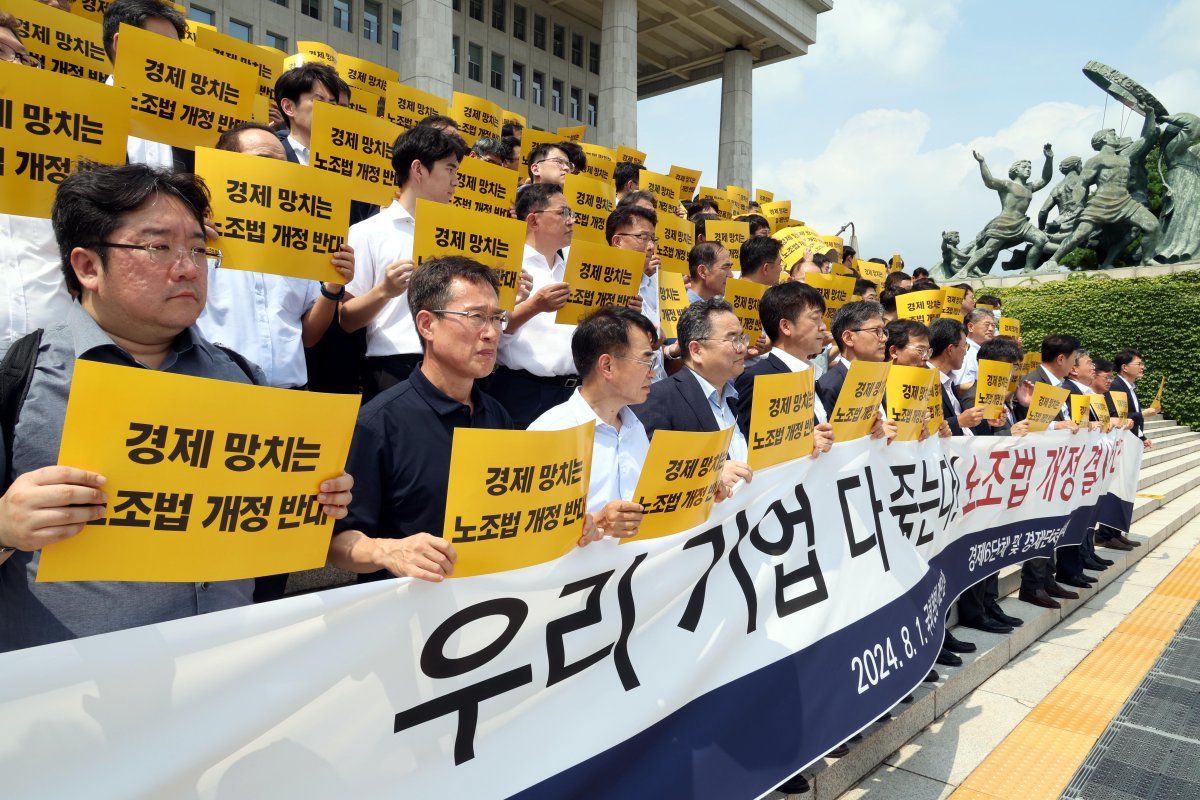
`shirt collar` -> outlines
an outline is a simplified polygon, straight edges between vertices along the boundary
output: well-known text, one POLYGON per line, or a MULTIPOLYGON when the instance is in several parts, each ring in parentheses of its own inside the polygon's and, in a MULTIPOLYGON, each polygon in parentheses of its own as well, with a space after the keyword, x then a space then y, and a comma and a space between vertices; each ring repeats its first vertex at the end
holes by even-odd
POLYGON ((780 348, 776 348, 771 351, 791 372, 803 372, 811 367, 806 361, 795 356, 787 352, 780 348))
POLYGON ((415 219, 401 204, 398 198, 394 198, 391 204, 386 207, 381 209, 379 216, 394 222, 405 222, 414 223, 415 219))
MULTIPOLYGON (((706 398, 715 403, 720 404, 715 396, 718 390, 697 372, 689 367, 688 372, 692 374, 699 384, 706 398)), ((724 400, 737 399, 738 395, 737 391, 732 381, 729 381, 725 384, 722 396, 724 400)))
MULTIPOLYGON (((466 412, 470 416, 473 412, 469 407, 457 400, 450 397, 430 382, 428 378, 421 371, 421 361, 410 375, 409 380, 415 389, 432 409, 436 413, 440 416, 446 416, 456 413, 466 412)), ((475 414, 482 409, 481 394, 477 385, 472 384, 471 398, 475 414)))
MULTIPOLYGON (((597 428, 602 427, 609 430, 616 429, 601 419, 580 392, 577 387, 566 402, 572 412, 575 420, 582 424, 588 421, 595 421, 597 428)), ((640 421, 629 406, 622 406, 618 413, 621 424, 621 434, 635 426, 640 426, 640 421)))
POLYGON ((293 135, 289 134, 287 140, 297 154, 307 154, 310 150, 309 146, 304 145, 297 140, 293 135))
MULTIPOLYGON (((130 359, 131 363, 140 363, 105 332, 96 321, 82 306, 79 301, 72 303, 68 313, 68 323, 71 330, 76 357, 81 358, 93 350, 104 347, 113 347, 130 359)), ((193 327, 188 327, 176 336, 171 345, 172 352, 177 354, 185 352, 195 346, 200 339, 193 327)))

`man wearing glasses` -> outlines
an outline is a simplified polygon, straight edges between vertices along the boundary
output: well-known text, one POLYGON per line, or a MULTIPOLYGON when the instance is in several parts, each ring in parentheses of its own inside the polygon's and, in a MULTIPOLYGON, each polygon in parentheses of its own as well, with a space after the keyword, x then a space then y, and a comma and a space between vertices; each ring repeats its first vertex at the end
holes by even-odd
POLYGON ((566 152, 558 146, 553 144, 540 144, 531 149, 528 159, 528 168, 532 184, 549 183, 563 186, 567 175, 573 172, 572 164, 566 152))
POLYGON ((969 312, 965 312, 964 323, 967 339, 966 343, 967 351, 964 356, 962 367, 954 372, 952 378, 957 394, 961 397, 966 395, 973 387, 978 375, 978 366, 979 350, 982 344, 994 338, 996 334, 996 322, 994 316, 988 311, 973 309, 969 312))
POLYGON ((660 324, 659 313, 659 285, 657 273, 661 262, 657 254, 657 213, 654 209, 628 203, 616 208, 606 220, 606 238, 611 247, 645 253, 643 273, 638 292, 638 298, 631 307, 641 311, 656 328, 660 324))
POLYGON ((850 362, 860 359, 871 362, 881 362, 885 360, 887 335, 882 306, 877 302, 859 301, 846 304, 835 314, 831 327, 835 345, 839 348, 840 354, 836 361, 816 382, 816 394, 824 409, 827 416, 832 416, 839 395, 848 373, 850 362))

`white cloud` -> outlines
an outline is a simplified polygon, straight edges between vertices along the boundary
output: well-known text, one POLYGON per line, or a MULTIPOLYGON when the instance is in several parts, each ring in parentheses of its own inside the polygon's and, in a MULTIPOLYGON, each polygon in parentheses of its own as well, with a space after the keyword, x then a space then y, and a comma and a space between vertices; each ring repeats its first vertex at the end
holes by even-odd
MULTIPOLYGON (((1172 114, 1184 112, 1200 113, 1200 69, 1186 69, 1171 74, 1153 83, 1147 87, 1164 105, 1172 114)), ((1200 31, 1200 23, 1195 29, 1200 31)))
POLYGON ((837 0, 832 10, 818 17, 817 43, 810 49, 807 66, 813 68, 820 66, 855 66, 899 77, 911 77, 923 71, 940 53, 948 33, 957 22, 960 0, 837 0))

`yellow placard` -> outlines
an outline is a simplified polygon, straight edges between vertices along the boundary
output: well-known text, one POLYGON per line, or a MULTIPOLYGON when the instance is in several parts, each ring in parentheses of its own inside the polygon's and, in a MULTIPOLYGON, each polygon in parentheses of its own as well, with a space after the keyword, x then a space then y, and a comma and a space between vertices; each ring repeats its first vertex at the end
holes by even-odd
POLYGON ((4 8, 20 20, 20 38, 28 52, 40 58, 45 71, 70 77, 76 77, 104 83, 112 69, 103 48, 101 26, 92 20, 29 0, 6 0, 4 8))
POLYGON ((689 274, 688 256, 694 244, 695 228, 693 223, 674 214, 660 214, 657 219, 656 234, 658 238, 657 251, 660 261, 660 270, 683 274, 689 274))
POLYGON ((263 48, 221 33, 205 25, 196 29, 196 47, 216 54, 251 67, 256 73, 258 94, 273 102, 276 79, 282 74, 284 57, 263 48))
POLYGON ((323 42, 313 41, 296 41, 296 55, 303 57, 301 63, 314 61, 318 61, 335 68, 337 67, 339 55, 333 48, 323 42))
POLYGON ((1033 432, 1046 430, 1051 422, 1062 412, 1062 407, 1070 394, 1068 389, 1054 386, 1043 382, 1035 382, 1033 393, 1028 410, 1029 430, 1033 432))
POLYGON ((749 223, 723 220, 709 221, 705 225, 705 240, 719 243, 727 249, 731 256, 733 271, 740 273, 741 269, 740 260, 740 245, 749 238, 749 223))
POLYGON ((344 241, 348 231, 352 188, 348 180, 330 176, 316 182, 308 167, 285 161, 208 148, 197 148, 195 170, 205 180, 211 193, 212 217, 222 235, 218 245, 223 253, 222 267, 340 283, 344 281, 332 267, 331 259, 344 241))
POLYGON ((458 174, 458 184, 451 202, 458 207, 509 218, 509 212, 515 203, 517 188, 518 174, 514 170, 473 157, 466 157, 460 164, 458 174))
POLYGON ((413 128, 423 119, 432 115, 448 115, 449 105, 445 100, 431 93, 420 90, 393 80, 386 88, 385 119, 405 130, 413 128))
POLYGON ((496 270, 500 285, 499 304, 502 309, 514 310, 516 292, 524 251, 526 224, 517 220, 460 208, 419 198, 416 204, 413 258, 418 267, 425 259, 450 255, 466 256, 496 270))
POLYGON ((835 441, 842 442, 853 440, 869 434, 875 422, 883 397, 888 385, 889 362, 870 362, 856 360, 849 363, 850 367, 829 420, 833 427, 835 441))
POLYGON ((319 482, 342 473, 358 408, 358 398, 348 395, 297 392, 80 360, 75 363, 58 462, 105 475, 108 512, 78 535, 42 549, 38 582, 88 580, 194 582, 240 579, 319 567, 325 564, 332 528, 316 498, 319 482))
POLYGON ((774 201, 774 193, 764 189, 755 189, 755 201, 761 206, 763 206, 774 201))
POLYGON ((749 337, 750 346, 754 346, 763 334, 763 326, 759 313, 759 304, 767 286, 748 280, 729 278, 726 283, 725 299, 733 306, 734 312, 741 324, 743 332, 749 337))
POLYGON ((938 435, 942 425, 945 421, 944 410, 942 399, 942 393, 939 380, 939 384, 936 391, 930 398, 928 409, 930 416, 930 420, 928 424, 928 428, 930 435, 938 435))
POLYGON ((620 145, 616 150, 616 161, 619 163, 632 163, 644 165, 646 157, 646 153, 624 145, 620 145))
POLYGON ((828 248, 836 251, 838 262, 841 263, 844 244, 842 238, 838 236, 821 236, 820 239, 828 245, 828 248))
POLYGON ((658 274, 659 286, 659 293, 660 325, 665 339, 677 339, 677 327, 680 316, 690 305, 682 275, 676 272, 660 270, 658 274))
POLYGON ((785 268, 789 271, 804 260, 805 250, 815 254, 828 249, 817 233, 801 223, 800 225, 788 225, 771 236, 781 242, 781 260, 785 268))
POLYGON ((1165 375, 1161 377, 1159 386, 1155 396, 1150 406, 1150 408, 1156 411, 1160 411, 1165 387, 1165 375))
POLYGON ((803 282, 820 291, 825 300, 826 306, 824 318, 827 329, 831 326, 833 317, 839 309, 848 303, 853 294, 855 279, 851 277, 812 272, 803 275, 803 282))
POLYGON ((1003 316, 999 318, 997 325, 997 331, 998 335, 1019 338, 1021 335, 1021 330, 1020 321, 1015 318, 1003 316))
POLYGON ((1035 370, 1040 366, 1041 362, 1040 352, 1036 351, 1032 351, 1024 354, 1022 361, 1022 374, 1027 375, 1035 370))
POLYGON ((750 194, 749 190, 742 187, 729 185, 724 188, 730 200, 732 207, 731 211, 735 216, 747 213, 749 204, 750 194))
POLYGON ((386 110, 386 102, 384 96, 362 89, 354 89, 348 102, 347 107, 371 117, 383 118, 386 110))
POLYGON ((511 110, 506 110, 504 114, 503 124, 507 125, 511 123, 515 123, 520 127, 517 129, 522 131, 528 126, 526 117, 523 115, 511 110))
POLYGON ((767 202, 761 204, 761 215, 765 217, 770 225, 771 232, 774 233, 781 229, 791 217, 791 200, 782 200, 780 201, 767 202))
POLYGON ((1091 409, 1100 421, 1104 430, 1108 431, 1111 425, 1111 419, 1109 410, 1104 395, 1096 394, 1083 395, 1088 399, 1091 409))
POLYGON ((558 128, 556 132, 560 139, 577 143, 581 143, 586 130, 586 126, 582 125, 576 126, 563 126, 558 128))
POLYGON ((574 241, 570 248, 563 280, 570 285, 570 294, 567 304, 558 310, 555 320, 556 324, 578 324, 585 316, 604 306, 625 306, 638 292, 646 256, 644 252, 621 249, 588 241, 574 241))
POLYGON ((925 419, 929 404, 935 393, 940 398, 939 372, 935 369, 892 364, 887 373, 886 387, 887 417, 897 424, 897 441, 918 441, 926 423, 925 419))
POLYGON ((1072 393, 1069 398, 1069 402, 1072 421, 1078 425, 1084 425, 1087 421, 1091 405, 1088 394, 1081 394, 1072 393))
POLYGON ((702 523, 708 516, 714 503, 716 486, 732 439, 733 426, 714 432, 691 432, 660 429, 654 434, 634 495, 635 501, 644 507, 644 515, 637 539, 649 539, 673 534, 702 523))
POLYGON ((651 192, 655 200, 656 210, 659 215, 675 215, 679 207, 678 195, 679 191, 679 182, 674 178, 647 170, 640 170, 638 177, 638 184, 640 189, 651 192))
POLYGON ((452 99, 450 116, 457 122, 460 136, 465 140, 468 146, 473 146, 478 139, 483 138, 500 139, 504 109, 497 104, 480 97, 461 92, 455 91, 452 99))
POLYGON ((901 319, 913 319, 927 325, 941 315, 941 289, 932 289, 913 292, 909 292, 896 296, 897 316, 901 319))
POLYGON ((609 148, 584 142, 579 142, 586 156, 587 164, 581 173, 606 183, 613 183, 616 160, 615 151, 609 148))
POLYGON ((889 261, 889 267, 891 272, 897 272, 902 271, 904 265, 903 260, 900 254, 894 254, 889 261))
MULTIPOLYGON (((74 14, 97 23, 101 23, 104 12, 112 0, 75 0, 70 6, 70 11, 74 14)), ((170 0, 166 0, 166 4, 178 11, 185 18, 188 10, 183 6, 170 0)))
POLYGON ((1129 404, 1128 393, 1121 391, 1112 390, 1107 394, 1112 398, 1116 413, 1117 419, 1123 420, 1128 418, 1129 404))
POLYGON ((389 85, 398 81, 398 72, 365 59, 342 53, 337 56, 337 72, 345 80, 352 90, 352 95, 360 90, 379 96, 386 96, 389 85))
POLYGON ((1015 365, 1006 362, 984 359, 979 359, 978 364, 978 374, 975 386, 975 405, 985 407, 984 418, 989 421, 996 421, 1003 417, 1005 400, 1015 374, 1015 365))
MULTIPOLYGON (((522 135, 521 144, 521 164, 528 165, 529 156, 533 149, 538 146, 544 144, 554 145, 564 140, 555 133, 537 130, 530 128, 526 128, 522 135)), ((526 169, 525 174, 529 174, 526 169)))
POLYGON ((606 244, 605 227, 609 215, 613 210, 615 202, 615 186, 610 182, 606 183, 582 174, 568 174, 565 179, 564 188, 564 196, 575 215, 573 234, 573 241, 584 241, 606 244))
POLYGON ((594 420, 574 428, 558 431, 493 430, 462 427, 454 429, 443 534, 457 550, 454 579, 517 569, 550 561, 571 551, 583 532, 590 475, 594 420))
POLYGON ((995 306, 991 304, 987 303, 983 303, 977 302, 975 306, 976 309, 991 312, 995 312, 995 306))
POLYGON ((129 133, 142 138, 184 148, 215 145, 220 134, 239 122, 250 120, 254 117, 254 99, 257 94, 258 72, 252 67, 195 47, 190 47, 142 29, 123 24, 120 28, 120 58, 114 73, 115 84, 129 90, 132 99, 129 133))
POLYGON ((815 400, 813 370, 759 375, 755 377, 748 442, 749 449, 748 462, 752 470, 762 469, 809 455, 814 449, 813 432, 816 420, 814 414, 815 400))
POLYGON ((73 171, 80 158, 111 164, 124 163, 130 114, 129 93, 123 90, 0 60, 0 213, 49 218, 58 185, 73 171))
POLYGON ((962 322, 962 303, 965 297, 965 289, 948 286, 942 288, 941 315, 958 319, 958 321, 962 322))
POLYGON ((888 273, 886 265, 856 259, 854 263, 859 275, 864 279, 870 281, 875 284, 876 288, 881 291, 886 281, 886 277, 888 273))
POLYGON ((396 191, 397 181, 391 162, 392 146, 402 131, 397 125, 369 114, 329 103, 313 103, 312 130, 310 138, 311 166, 352 179, 355 199, 383 206, 390 205, 396 191))
POLYGON ((697 190, 697 200, 713 200, 717 205, 719 219, 728 220, 732 219, 733 213, 733 202, 727 191, 718 189, 711 187, 700 186, 697 190))
POLYGON ((683 167, 672 165, 668 173, 669 176, 680 181, 681 187, 679 197, 681 201, 691 199, 695 194, 700 179, 702 174, 701 170, 694 170, 683 167))

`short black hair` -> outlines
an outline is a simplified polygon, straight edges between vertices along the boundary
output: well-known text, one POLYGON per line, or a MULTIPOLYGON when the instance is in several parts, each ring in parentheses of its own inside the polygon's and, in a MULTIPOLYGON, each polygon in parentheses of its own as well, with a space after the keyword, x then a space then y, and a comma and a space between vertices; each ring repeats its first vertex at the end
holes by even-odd
POLYGON ((990 360, 1011 363, 1019 363, 1022 359, 1021 348, 1014 338, 1005 336, 998 336, 982 344, 979 349, 978 358, 982 360, 990 360))
POLYGON ((643 165, 631 162, 621 162, 616 164, 613 172, 615 187, 618 192, 623 190, 626 184, 630 181, 639 182, 639 173, 646 168, 643 165))
POLYGON ((872 281, 860 278, 855 280, 855 284, 853 294, 862 297, 868 291, 874 291, 878 292, 876 284, 872 281))
POLYGON ((439 114, 431 114, 420 120, 415 127, 431 127, 437 129, 442 129, 449 128, 456 132, 458 131, 458 122, 451 117, 439 114))
POLYGON ((122 225, 126 214, 133 212, 157 194, 173 195, 183 202, 202 227, 210 208, 208 189, 200 176, 134 163, 112 166, 83 161, 76 172, 66 177, 58 187, 52 209, 52 223, 61 259, 61 268, 66 286, 73 296, 81 296, 82 289, 70 261, 71 252, 77 247, 94 249, 101 255, 102 268, 108 249, 98 243, 109 239, 113 231, 122 225))
POLYGON ((959 343, 965 334, 965 329, 959 321, 945 317, 940 317, 933 321, 929 327, 929 337, 931 352, 931 358, 935 358, 941 355, 951 346, 959 343))
POLYGON ((570 158, 566 151, 562 148, 561 143, 542 143, 534 146, 530 151, 527 158, 527 166, 531 180, 533 178, 532 167, 535 164, 549 157, 550 150, 556 149, 560 150, 569 162, 570 158))
POLYGON ((883 308, 878 302, 868 301, 854 301, 846 304, 835 313, 831 326, 831 332, 834 338, 834 344, 840 348, 844 346, 842 335, 845 331, 860 328, 867 322, 875 317, 883 318, 883 308))
POLYGON ((638 203, 640 201, 648 201, 657 209, 657 203, 654 194, 648 190, 640 190, 627 193, 617 201, 617 206, 621 206, 638 203))
POLYGON ((769 231, 770 227, 770 222, 760 214, 750 213, 736 217, 735 220, 749 223, 749 235, 753 237, 759 231, 765 229, 769 231))
POLYGON ((951 287, 952 288, 960 289, 964 291, 964 297, 966 293, 970 293, 974 296, 974 288, 970 284, 964 283, 958 283, 956 284, 952 284, 951 287))
POLYGON ((886 312, 895 314, 897 310, 896 297, 903 294, 907 293, 912 290, 904 289, 898 286, 886 287, 878 294, 878 301, 886 312))
POLYGON ((914 279, 911 287, 912 291, 938 290, 940 287, 933 279, 926 277, 927 278, 914 279))
POLYGON ((1114 362, 1108 360, 1100 357, 1093 357, 1093 361, 1096 372, 1106 372, 1111 373, 1115 371, 1115 367, 1114 362))
POLYGON ((924 278, 929 278, 930 274, 929 270, 923 267, 919 267, 913 270, 912 275, 913 279, 916 280, 924 278))
POLYGON ((691 342, 705 339, 710 337, 712 332, 711 316, 716 313, 725 312, 733 313, 733 306, 722 297, 715 297, 708 300, 704 300, 693 303, 682 312, 677 323, 677 334, 680 351, 684 359, 690 359, 689 348, 691 342))
POLYGON ((502 124, 501 135, 502 138, 516 138, 515 133, 524 131, 524 126, 519 120, 513 119, 505 119, 502 124))
POLYGON ((1063 334, 1050 334, 1043 339, 1041 346, 1041 359, 1043 363, 1051 362, 1062 355, 1072 356, 1081 346, 1080 340, 1075 336, 1063 334))
POLYGON ((782 246, 781 241, 768 237, 754 236, 752 235, 743 242, 740 248, 739 256, 741 275, 744 278, 757 273, 763 265, 779 258, 782 246))
POLYGON ((265 124, 253 121, 243 121, 235 124, 220 135, 216 144, 216 149, 235 152, 239 152, 238 141, 242 132, 252 130, 260 130, 275 136, 275 131, 265 124))
POLYGON ((171 5, 160 0, 113 0, 104 10, 102 21, 102 41, 104 49, 111 63, 116 64, 114 43, 121 24, 126 24, 143 29, 148 20, 155 18, 165 19, 173 26, 181 40, 187 35, 187 25, 183 16, 171 5))
POLYGON ((706 222, 710 220, 718 220, 719 216, 714 213, 701 213, 692 215, 689 219, 693 224, 695 229, 694 233, 696 237, 706 236, 706 222))
POLYGON ((712 241, 704 241, 694 245, 689 252, 688 259, 689 275, 694 280, 699 278, 698 270, 701 265, 712 265, 719 252, 726 249, 720 242, 712 241))
POLYGON ((522 222, 526 222, 530 213, 546 210, 549 205, 550 200, 553 196, 563 194, 563 188, 556 184, 529 184, 518 194, 514 209, 517 219, 522 222))
MULTIPOLYGON (((884 287, 885 289, 897 285, 902 281, 911 280, 911 276, 903 271, 899 271, 895 272, 890 272, 886 277, 884 287)), ((876 259, 871 259, 872 261, 876 261, 876 259)))
POLYGON ((576 370, 581 379, 586 379, 593 371, 601 354, 619 355, 627 353, 630 345, 630 328, 640 329, 647 334, 652 350, 657 346, 657 332, 655 326, 640 312, 621 306, 608 306, 599 309, 581 320, 572 336, 571 349, 576 370))
POLYGON ((1143 358, 1138 350, 1130 348, 1126 348, 1118 352, 1113 358, 1114 372, 1119 373, 1123 367, 1131 364, 1133 360, 1143 358))
POLYGON ((445 133, 433 126, 419 125, 398 135, 392 149, 392 165, 396 175, 397 186, 402 187, 407 183, 412 162, 419 161, 426 169, 431 170, 434 163, 452 155, 460 162, 465 155, 467 149, 463 139, 457 135, 445 133))
MULTIPOLYGON (((490 286, 499 296, 499 281, 496 272, 491 268, 473 259, 463 256, 444 256, 423 261, 418 269, 414 270, 407 292, 407 299, 411 314, 415 318, 420 311, 431 311, 445 308, 450 301, 453 280, 457 278, 472 284, 490 286)), ((421 338, 422 349, 425 349, 425 339, 421 338)))
POLYGON ((1001 308, 1001 300, 999 297, 992 295, 982 295, 976 297, 976 304, 982 304, 989 305, 998 310, 1001 308))
POLYGON ((692 212, 705 213, 710 213, 703 210, 706 208, 711 209, 711 213, 719 215, 720 209, 718 202, 714 199, 710 197, 695 199, 692 208, 692 212))
POLYGON ((912 337, 917 336, 929 337, 929 330, 926 325, 915 319, 897 319, 888 324, 886 329, 887 339, 885 346, 885 354, 890 358, 892 347, 901 350, 908 346, 912 337))
POLYGON ((587 165, 587 156, 582 146, 575 142, 568 140, 564 140, 555 145, 566 154, 567 158, 571 163, 574 173, 580 173, 586 171, 587 165))
POLYGON ((312 91, 319 82, 332 95, 335 101, 340 97, 339 84, 342 80, 335 70, 327 64, 313 61, 304 63, 281 73, 276 82, 274 89, 274 101, 281 115, 290 130, 290 118, 283 111, 281 103, 284 98, 298 104, 301 95, 312 91))
POLYGON ((779 336, 779 325, 782 320, 794 321, 802 314, 816 308, 823 314, 826 306, 822 292, 802 282, 790 281, 768 287, 759 302, 759 315, 763 325, 764 333, 773 341, 779 336))
POLYGON ((605 229, 606 241, 611 245, 613 237, 617 232, 619 228, 625 227, 635 219, 645 220, 655 227, 657 226, 657 212, 637 205, 627 204, 616 207, 609 215, 606 221, 605 229))

